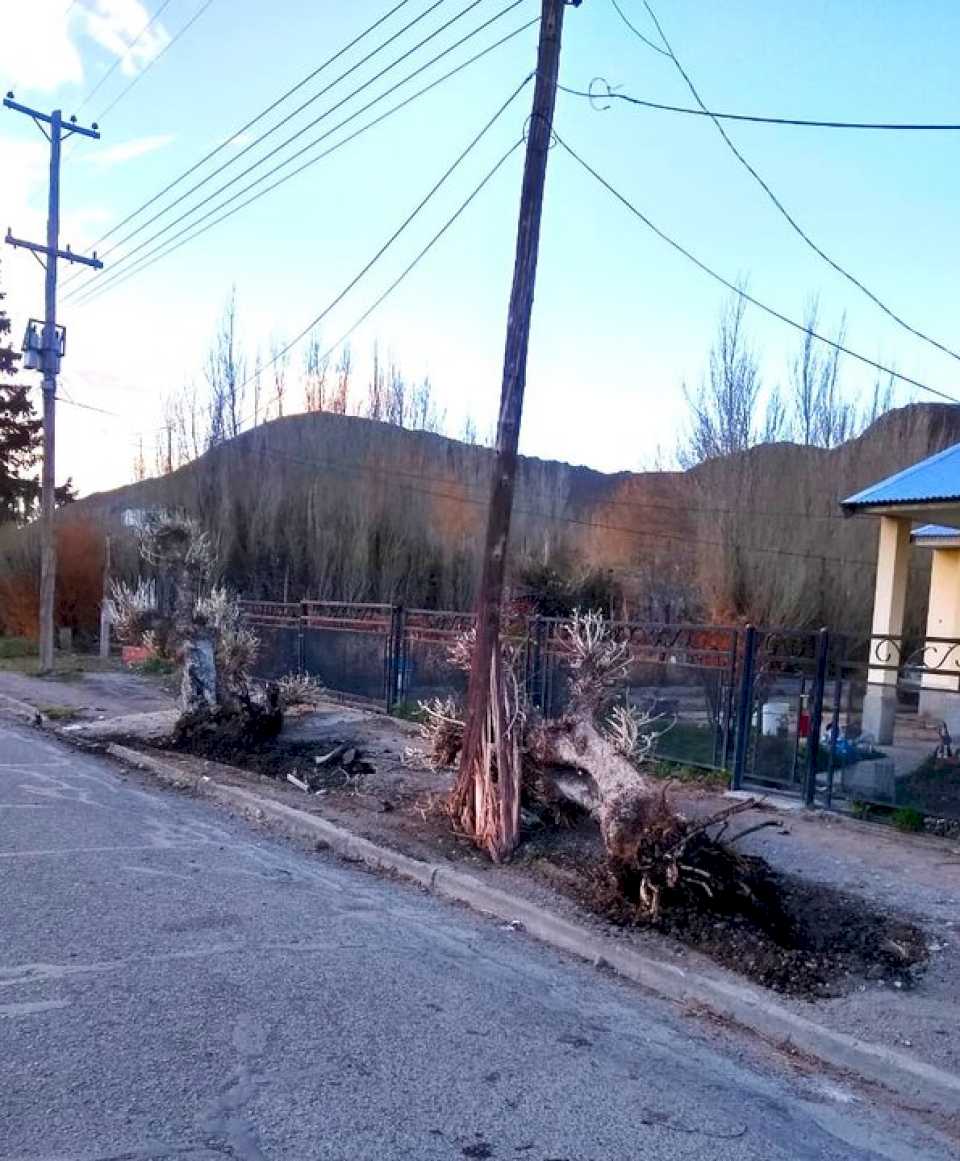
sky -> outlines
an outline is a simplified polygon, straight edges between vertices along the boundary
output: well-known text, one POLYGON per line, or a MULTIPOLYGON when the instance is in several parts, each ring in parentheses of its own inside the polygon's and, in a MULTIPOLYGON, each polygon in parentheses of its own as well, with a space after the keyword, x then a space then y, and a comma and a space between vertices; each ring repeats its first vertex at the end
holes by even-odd
MULTIPOLYGON (((0 15, 0 85, 26 104, 100 123, 100 141, 75 137, 63 148, 61 244, 83 252, 98 242, 107 268, 97 276, 61 266, 60 320, 68 327, 62 396, 111 416, 63 403, 58 412, 58 479, 70 474, 83 493, 128 483, 140 439, 151 459, 166 396, 202 379, 206 351, 233 287, 246 357, 300 331, 350 283, 535 66, 535 26, 168 257, 114 286, 105 282, 124 255, 306 123, 344 101, 313 130, 193 216, 199 216, 506 7, 510 0, 480 0, 450 28, 356 95, 353 91, 467 6, 468 0, 410 1, 365 40, 119 231, 105 234, 394 6, 386 0, 165 0, 5 0, 0 15), (239 156, 252 141, 423 12, 423 19, 253 150, 239 156), (230 168, 111 253, 104 251, 226 161, 230 168), (97 278, 105 290, 86 304, 68 293, 97 278)), ((640 469, 674 450, 686 419, 682 384, 699 384, 726 292, 646 229, 563 152, 550 152, 521 444, 523 453, 612 471, 640 469)), ((959 121, 955 74, 960 8, 953 0, 814 0, 798 5, 750 0, 657 0, 653 5, 675 51, 709 107, 722 111, 817 119, 959 121)), ((819 295, 823 325, 834 330, 845 313, 848 345, 950 395, 960 394, 956 361, 908 334, 804 245, 726 148, 710 121, 616 103, 606 111, 561 93, 555 122, 558 134, 665 231, 730 280, 745 279, 755 297, 799 320, 811 295, 819 295)), ((956 319, 958 133, 861 132, 727 123, 729 135, 818 245, 913 325, 951 346, 956 319)), ((428 375, 454 435, 468 414, 487 432, 496 416, 522 165, 518 148, 454 225, 350 340, 358 387, 366 382, 374 343, 413 381, 428 375)), ((691 96, 671 60, 634 37, 608 0, 566 8, 561 81, 584 90, 597 76, 639 98, 688 106, 691 96)), ((523 132, 533 88, 528 83, 395 243, 322 322, 321 342, 333 344, 393 281, 523 132)), ((0 109, 0 224, 39 242, 46 235, 47 143, 30 118, 0 109)), ((537 15, 540 0, 520 0, 512 11, 324 142, 328 147, 418 88, 537 15)), ((2 248, 0 278, 16 337, 43 306, 43 272, 26 251, 2 248)), ((784 382, 800 336, 751 307, 745 316, 767 388, 784 382)), ((849 394, 866 399, 874 373, 845 359, 841 376, 849 394)), ((637 29, 657 40, 641 0, 618 0, 637 29)), ((936 398, 906 387, 898 398, 936 398)))

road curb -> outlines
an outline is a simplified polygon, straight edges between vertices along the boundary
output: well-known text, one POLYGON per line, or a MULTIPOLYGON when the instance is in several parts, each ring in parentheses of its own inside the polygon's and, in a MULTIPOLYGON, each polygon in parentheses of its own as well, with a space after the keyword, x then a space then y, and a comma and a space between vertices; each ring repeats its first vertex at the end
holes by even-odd
POLYGON ((377 844, 325 819, 239 787, 222 784, 207 776, 191 774, 160 758, 113 743, 105 751, 120 761, 151 773, 170 785, 190 788, 258 820, 271 819, 290 836, 310 839, 348 860, 389 871, 414 882, 442 898, 451 899, 508 922, 519 923, 528 934, 555 949, 608 968, 668 1000, 705 1007, 763 1037, 906 1095, 940 1104, 953 1114, 960 1110, 960 1077, 898 1050, 835 1031, 786 1008, 756 988, 706 976, 674 964, 662 962, 507 893, 448 865, 428 863, 377 844))
POLYGON ((46 720, 43 714, 35 707, 29 703, 22 701, 7 694, 0 693, 0 705, 12 712, 17 717, 28 721, 32 724, 36 724, 38 717, 42 723, 46 720))

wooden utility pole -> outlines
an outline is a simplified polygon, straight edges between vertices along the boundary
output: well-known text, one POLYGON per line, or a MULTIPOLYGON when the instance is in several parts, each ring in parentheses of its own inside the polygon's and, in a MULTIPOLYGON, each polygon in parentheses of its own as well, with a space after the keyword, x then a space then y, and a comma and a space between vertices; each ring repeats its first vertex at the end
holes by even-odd
POLYGON ((50 141, 48 208, 46 244, 42 245, 15 238, 8 231, 5 242, 45 256, 45 316, 43 321, 40 365, 43 375, 43 456, 41 486, 41 569, 39 603, 39 657, 41 673, 52 669, 54 661, 54 614, 56 575, 56 550, 53 519, 55 504, 55 420, 57 375, 64 347, 62 329, 58 331, 56 320, 57 259, 81 263, 99 269, 103 265, 95 256, 87 258, 59 248, 60 165, 62 139, 74 133, 99 139, 98 127, 84 128, 71 121, 64 123, 60 109, 46 114, 16 102, 9 92, 3 103, 5 107, 31 117, 50 141))
MULTIPOLYGON (((537 266, 543 197, 555 106, 565 0, 543 0, 533 109, 527 125, 526 150, 517 236, 514 273, 509 308, 494 468, 477 611, 476 640, 468 688, 464 739, 454 805, 464 830, 483 841, 494 859, 507 858, 518 838, 519 788, 501 761, 496 786, 497 805, 485 827, 480 805, 488 772, 484 768, 490 737, 501 737, 502 709, 498 692, 498 656, 507 546, 509 537, 525 382, 529 334, 537 266)), ((578 7, 580 0, 569 0, 578 7)))

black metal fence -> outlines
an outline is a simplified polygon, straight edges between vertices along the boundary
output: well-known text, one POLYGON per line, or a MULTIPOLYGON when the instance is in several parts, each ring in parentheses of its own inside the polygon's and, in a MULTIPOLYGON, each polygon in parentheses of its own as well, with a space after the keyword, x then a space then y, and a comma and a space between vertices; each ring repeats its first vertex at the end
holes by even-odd
MULTIPOLYGON (((907 812, 902 818, 960 820, 960 639, 856 638, 842 633, 776 628, 610 622, 610 633, 626 647, 623 699, 658 716, 664 728, 655 751, 662 760, 728 772, 732 786, 795 795, 805 802, 860 812, 907 812)), ((294 604, 243 602, 245 617, 261 638, 256 676, 271 680, 292 672, 310 674, 331 690, 394 710, 431 698, 463 694, 467 677, 449 658, 450 645, 475 622, 471 614, 370 604, 307 601, 294 604)), ((508 631, 521 654, 527 698, 546 716, 558 716, 567 704, 570 678, 562 642, 566 621, 533 617, 510 623, 508 631)))

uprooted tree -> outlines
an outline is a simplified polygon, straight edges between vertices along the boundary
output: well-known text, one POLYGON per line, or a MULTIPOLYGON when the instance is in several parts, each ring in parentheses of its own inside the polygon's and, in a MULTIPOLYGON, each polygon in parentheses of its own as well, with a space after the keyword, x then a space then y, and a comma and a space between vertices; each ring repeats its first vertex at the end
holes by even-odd
POLYGON ((171 515, 149 521, 140 534, 140 556, 166 580, 172 593, 172 608, 158 609, 155 584, 141 579, 135 587, 119 581, 113 585, 110 614, 119 640, 145 646, 160 656, 176 661, 181 667, 180 705, 181 715, 174 732, 177 737, 200 730, 225 729, 256 739, 275 735, 283 724, 277 688, 268 686, 263 700, 253 696, 250 673, 259 648, 258 637, 243 625, 238 600, 215 582, 218 570, 215 551, 207 534, 189 516, 171 515))
MULTIPOLYGON (((705 819, 690 821, 672 804, 669 787, 642 770, 659 735, 669 726, 663 719, 625 700, 620 692, 631 661, 629 643, 615 639, 606 620, 598 613, 577 611, 561 629, 558 646, 571 679, 567 711, 557 720, 546 720, 526 706, 519 677, 519 651, 506 639, 501 645, 492 686, 495 708, 483 741, 489 785, 478 788, 476 779, 460 771, 447 806, 455 825, 491 853, 498 850, 496 828, 499 774, 504 762, 522 790, 517 800, 545 806, 567 802, 597 818, 611 875, 620 891, 648 915, 657 916, 665 891, 695 892, 707 897, 751 893, 747 861, 718 845, 714 827, 724 829, 729 817, 756 804, 739 803, 705 819)), ((460 753, 464 728, 458 705, 450 698, 423 703, 430 760, 437 766, 452 766, 460 753)), ((473 646, 473 633, 462 635, 451 649, 451 661, 468 669, 473 646)))

